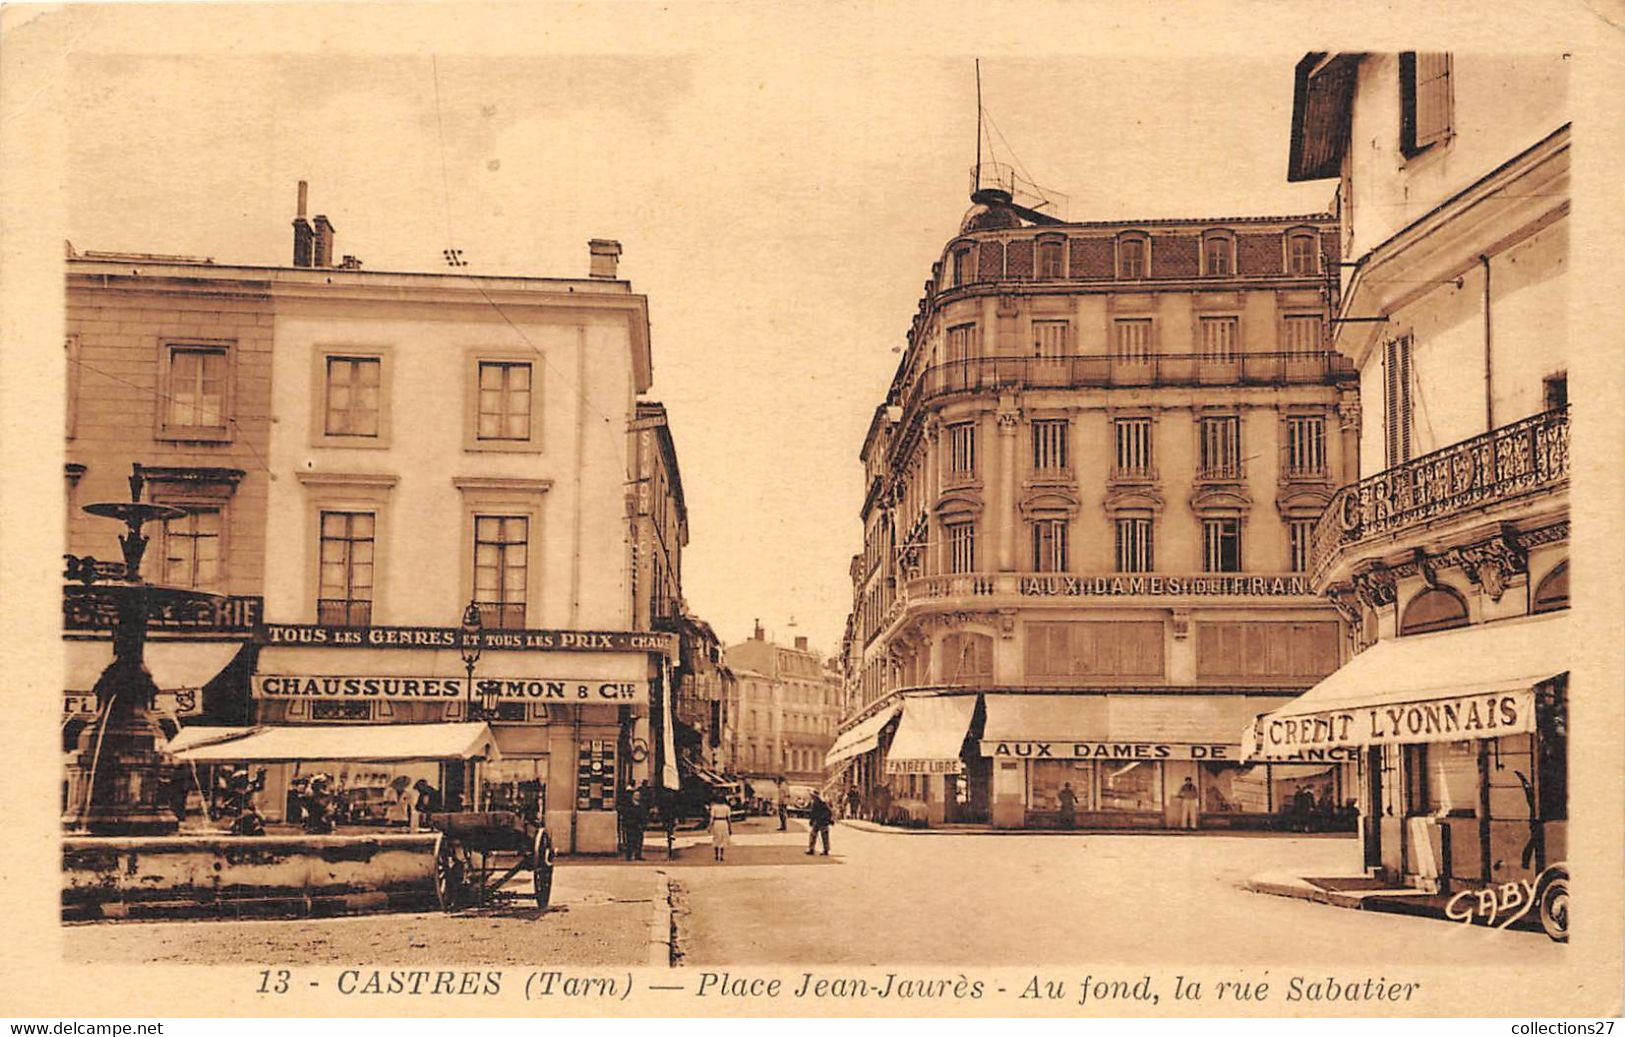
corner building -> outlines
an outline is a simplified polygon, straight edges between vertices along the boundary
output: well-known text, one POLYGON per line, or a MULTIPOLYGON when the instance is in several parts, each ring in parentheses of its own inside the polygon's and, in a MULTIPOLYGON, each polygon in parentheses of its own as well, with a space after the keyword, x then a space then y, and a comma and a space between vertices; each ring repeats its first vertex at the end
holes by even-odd
POLYGON ((1268 761, 1316 747, 1358 753, 1363 861, 1371 873, 1443 897, 1528 882, 1550 933, 1567 932, 1567 678, 1574 642, 1569 631, 1569 148, 1566 63, 1560 55, 1505 57, 1407 52, 1308 54, 1298 63, 1289 178, 1337 180, 1345 252, 1360 257, 1347 271, 1335 347, 1359 369, 1364 425, 1359 478, 1340 488, 1316 528, 1311 558, 1314 587, 1338 605, 1350 622, 1354 652, 1345 666, 1298 701, 1259 721, 1250 756, 1268 761))
POLYGON ((1339 250, 1331 215, 1043 224, 999 190, 982 191, 927 281, 899 368, 862 444, 864 551, 852 561, 854 601, 846 647, 847 710, 829 758, 886 819, 1038 828, 1068 823, 1061 801, 1076 798, 1071 824, 1099 828, 1179 828, 1192 783, 1202 827, 1274 827, 1303 787, 1330 811, 1347 797, 1345 754, 1317 752, 1273 765, 1242 765, 1240 735, 1251 716, 1285 702, 1337 667, 1342 636, 1338 612, 1314 595, 1306 572, 1313 524, 1336 488, 1357 470, 1357 385, 1352 367, 1326 347, 1326 316, 1339 250))

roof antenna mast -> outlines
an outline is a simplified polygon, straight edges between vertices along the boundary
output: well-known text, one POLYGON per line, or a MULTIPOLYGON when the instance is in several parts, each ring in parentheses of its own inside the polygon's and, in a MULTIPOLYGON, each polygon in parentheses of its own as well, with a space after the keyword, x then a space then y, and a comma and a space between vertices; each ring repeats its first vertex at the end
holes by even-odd
POLYGON ((983 121, 982 106, 982 96, 979 58, 974 59, 976 84, 977 106, 976 149, 975 184, 974 190, 980 191, 981 154, 983 121))

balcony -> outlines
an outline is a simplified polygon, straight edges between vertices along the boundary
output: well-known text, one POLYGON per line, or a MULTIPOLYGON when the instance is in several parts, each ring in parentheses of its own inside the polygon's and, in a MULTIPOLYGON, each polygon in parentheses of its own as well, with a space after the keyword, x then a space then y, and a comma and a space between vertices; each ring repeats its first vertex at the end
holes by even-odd
POLYGON ((1195 354, 1150 354, 1133 357, 1119 357, 1101 354, 1051 357, 993 356, 952 360, 927 368, 911 392, 910 405, 944 395, 1011 389, 1067 389, 1128 386, 1161 387, 1314 384, 1338 377, 1352 379, 1356 375, 1348 361, 1333 351, 1307 353, 1242 353, 1226 360, 1195 354))
POLYGON ((1012 605, 1056 599, 1143 597, 1245 597, 1252 598, 1313 597, 1313 592, 1305 573, 1164 573, 976 572, 922 576, 907 582, 892 611, 900 614, 902 605, 961 599, 1007 599, 1000 604, 1012 605))
POLYGON ((1310 570, 1319 586, 1336 558, 1361 544, 1379 538, 1392 538, 1452 515, 1515 501, 1528 495, 1566 487, 1569 474, 1568 411, 1563 409, 1548 411, 1433 452, 1339 489, 1317 523, 1311 547, 1310 570))

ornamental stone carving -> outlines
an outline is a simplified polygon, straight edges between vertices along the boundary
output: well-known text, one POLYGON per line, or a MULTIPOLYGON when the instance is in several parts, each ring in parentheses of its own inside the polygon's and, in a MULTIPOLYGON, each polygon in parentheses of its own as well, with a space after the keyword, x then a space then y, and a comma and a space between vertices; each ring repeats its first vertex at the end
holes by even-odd
POLYGON ((1397 589, 1395 574, 1388 567, 1378 564, 1365 571, 1354 576, 1352 581, 1355 592, 1362 604, 1367 608, 1374 611, 1394 603, 1396 599, 1397 589))
POLYGON ((1463 568, 1470 582, 1480 584, 1493 601, 1498 602, 1514 577, 1527 571, 1527 555, 1514 541, 1512 537, 1504 533, 1479 544, 1459 549, 1463 568))

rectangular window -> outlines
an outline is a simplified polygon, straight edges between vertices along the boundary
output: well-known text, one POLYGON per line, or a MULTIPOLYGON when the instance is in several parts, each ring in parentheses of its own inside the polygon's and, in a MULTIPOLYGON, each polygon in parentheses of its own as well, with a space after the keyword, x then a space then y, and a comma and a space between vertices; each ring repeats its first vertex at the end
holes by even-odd
POLYGON ((524 628, 528 567, 528 518, 521 516, 476 515, 475 520, 474 599, 480 608, 485 625, 500 629, 520 629, 524 628))
POLYGON ((320 516, 318 624, 339 626, 364 626, 370 623, 374 581, 374 556, 376 517, 374 513, 323 511, 320 516))
POLYGON ((1117 245, 1118 257, 1118 274, 1121 279, 1140 279, 1146 276, 1147 267, 1146 244, 1143 239, 1135 238, 1121 239, 1117 245))
POLYGON ((1235 416, 1205 417, 1201 421, 1200 466, 1199 476, 1204 479, 1239 479, 1241 472, 1240 456, 1239 417, 1235 416))
POLYGON ((1321 353, 1323 349, 1323 327, 1320 315, 1296 315, 1285 317, 1283 321, 1283 346, 1286 353, 1293 355, 1309 355, 1321 353))
POLYGON ((1232 241, 1224 237, 1209 237, 1203 243, 1203 266, 1205 274, 1209 276, 1229 276, 1232 272, 1232 241))
POLYGON ((1067 446, 1069 422, 1063 419, 1053 420, 1036 420, 1031 423, 1032 468, 1036 471, 1060 471, 1068 468, 1068 455, 1067 446))
POLYGON ((1150 417, 1114 419, 1115 447, 1115 477, 1151 478, 1153 464, 1151 431, 1152 422, 1150 417))
POLYGON ((1204 519, 1203 525, 1204 572, 1241 572, 1240 522, 1238 518, 1204 519))
POLYGON ((163 528, 164 551, 161 584, 206 591, 219 589, 223 583, 221 547, 222 513, 218 508, 188 508, 188 515, 166 521, 163 528))
POLYGON ((1385 422, 1385 447, 1386 467, 1391 468, 1410 460, 1412 453, 1412 339, 1407 336, 1386 342, 1384 346, 1385 422))
POLYGON ((1286 420, 1286 473, 1289 478, 1317 478, 1325 474, 1325 442, 1324 419, 1318 416, 1290 417, 1286 420))
POLYGON ((1289 572, 1308 572, 1311 547, 1316 520, 1312 519, 1293 519, 1288 521, 1289 547, 1289 572))
POLYGON ((331 436, 353 436, 378 437, 380 428, 380 392, 382 363, 378 357, 329 356, 326 360, 326 395, 324 433, 331 436))
POLYGON ((1448 53, 1403 52, 1399 56, 1399 74, 1401 95, 1400 146, 1403 153, 1412 156, 1450 136, 1452 121, 1451 59, 1448 53))
POLYGON ((1149 361, 1151 353, 1152 323, 1150 319, 1137 318, 1135 319, 1119 319, 1115 322, 1116 356, 1119 360, 1135 362, 1149 361))
POLYGON ((169 432, 195 430, 218 433, 224 431, 227 425, 226 400, 228 357, 225 347, 170 345, 168 349, 167 395, 164 427, 169 432))
POLYGON ((1037 358, 1047 360, 1058 360, 1068 355, 1069 341, 1069 322, 1062 320, 1033 321, 1034 341, 1034 354, 1037 358))
POLYGON ((1543 397, 1544 409, 1549 411, 1566 409, 1568 405, 1566 372, 1549 376, 1543 379, 1543 397))
POLYGON ((949 470, 951 474, 972 478, 976 472, 976 425, 970 421, 949 426, 949 470))
POLYGON ((971 323, 948 328, 946 334, 946 359, 948 363, 962 365, 975 355, 975 338, 976 326, 971 323))
POLYGON ((1288 263, 1288 273, 1295 276, 1309 276, 1318 273, 1319 265, 1316 236, 1305 233, 1300 233, 1289 236, 1287 253, 1288 263))
POLYGON ((967 246, 955 250, 952 254, 952 275, 953 285, 957 287, 967 284, 971 279, 971 249, 967 246))
POLYGON ((966 522, 947 525, 949 553, 949 573, 967 573, 976 571, 975 530, 974 523, 966 522))
POLYGON ((1201 358, 1207 362, 1230 363, 1237 359, 1239 336, 1239 320, 1235 316, 1222 317, 1204 317, 1200 319, 1201 358))
POLYGON ((1150 517, 1129 517, 1115 519, 1116 548, 1116 567, 1118 572, 1149 572, 1154 570, 1153 521, 1150 517))
POLYGON ((532 366, 530 362, 482 361, 478 363, 478 407, 476 439, 483 440, 525 441, 531 439, 532 366))
POLYGON ((1037 572, 1065 572, 1068 568, 1067 535, 1067 524, 1065 519, 1036 520, 1032 525, 1032 543, 1033 569, 1037 572))
POLYGON ((1038 254, 1039 278, 1044 279, 1059 279, 1065 277, 1065 260, 1064 255, 1065 243, 1060 241, 1041 241, 1038 245, 1038 254))

